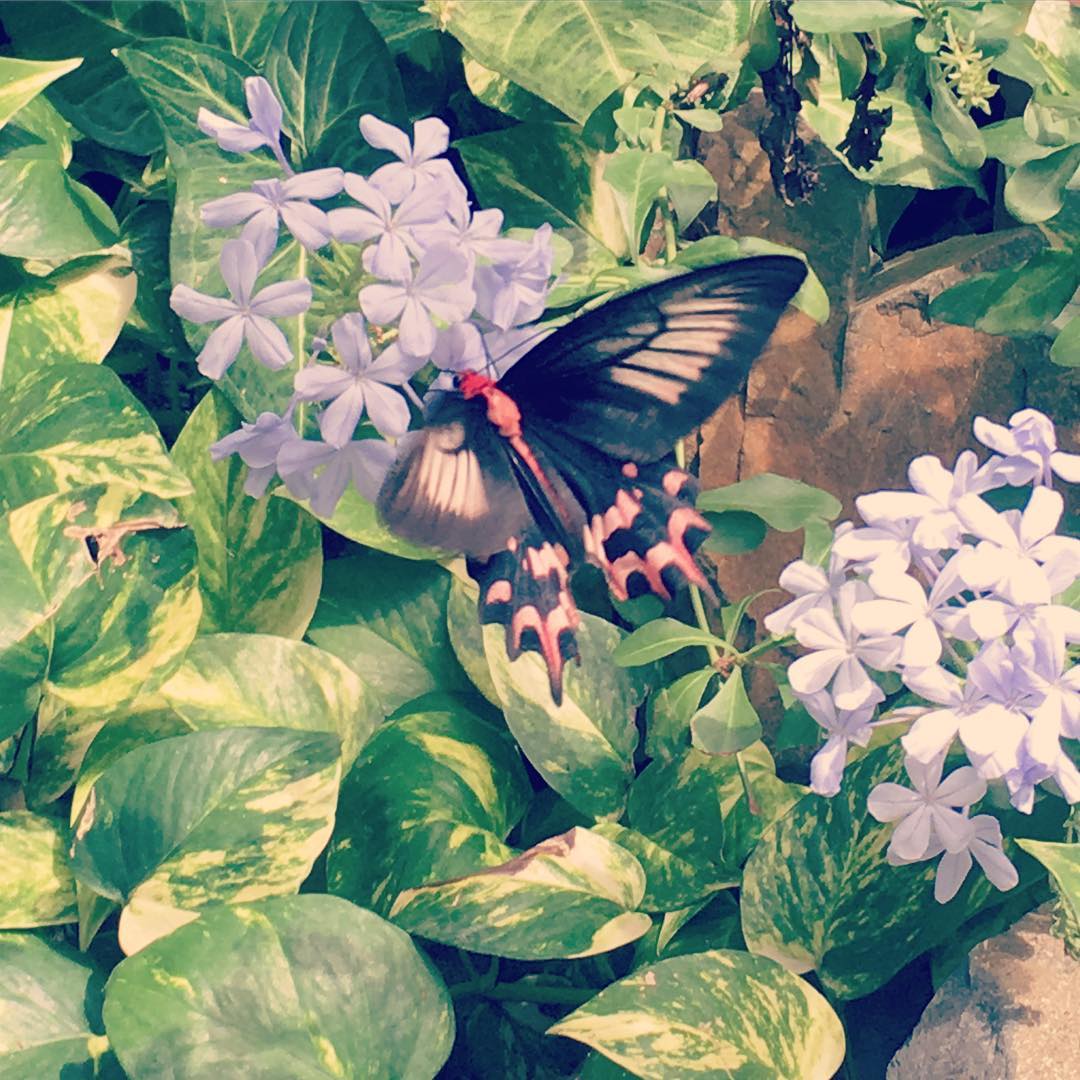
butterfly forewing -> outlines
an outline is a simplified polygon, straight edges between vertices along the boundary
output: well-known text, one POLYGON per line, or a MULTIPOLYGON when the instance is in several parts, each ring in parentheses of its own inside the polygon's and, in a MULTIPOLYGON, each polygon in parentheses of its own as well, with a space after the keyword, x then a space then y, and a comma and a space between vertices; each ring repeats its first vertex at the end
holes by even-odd
POLYGON ((786 256, 762 256, 729 263, 668 279, 621 297, 563 327, 527 354, 499 384, 517 403, 530 423, 550 425, 623 460, 656 461, 670 450, 672 443, 708 417, 739 387, 786 306, 806 276, 802 261, 786 256))
POLYGON ((509 450, 485 418, 482 401, 465 401, 456 393, 439 396, 427 413, 425 426, 399 440, 397 458, 382 486, 377 504, 381 517, 391 530, 412 542, 483 558, 504 548, 509 539, 522 533, 533 519, 512 473, 509 450))

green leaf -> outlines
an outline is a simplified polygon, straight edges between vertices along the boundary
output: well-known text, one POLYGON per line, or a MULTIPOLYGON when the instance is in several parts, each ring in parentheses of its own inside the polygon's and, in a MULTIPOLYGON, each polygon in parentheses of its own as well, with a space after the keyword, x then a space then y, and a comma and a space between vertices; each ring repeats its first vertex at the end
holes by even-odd
POLYGON ((1061 908, 1067 946, 1074 957, 1080 952, 1080 843, 1050 843, 1018 838, 1017 843, 1022 849, 1035 858, 1048 870, 1053 880, 1054 890, 1061 908))
POLYGON ((733 510, 714 514, 709 513, 705 515, 712 529, 704 542, 705 549, 713 554, 726 555, 743 554, 757 549, 765 539, 768 529, 766 522, 756 514, 744 511, 733 510))
POLYGON ((0 191, 5 192, 0 219, 0 254, 18 258, 37 259, 61 262, 109 247, 117 241, 117 224, 109 207, 90 188, 71 179, 60 162, 47 158, 8 157, 0 160, 0 191))
POLYGON ((763 519, 769 526, 782 532, 793 532, 819 519, 832 520, 840 514, 842 507, 838 499, 829 493, 796 480, 770 473, 762 473, 731 485, 703 492, 698 496, 697 505, 699 510, 715 513, 730 510, 748 511, 763 519))
POLYGON ((665 186, 674 163, 669 154, 639 149, 621 149, 608 160, 603 172, 603 178, 615 191, 619 206, 621 219, 631 252, 636 253, 640 248, 644 226, 655 206, 659 194, 665 186))
POLYGON ((642 910, 653 912, 671 911, 708 895, 718 889, 708 864, 695 864, 634 829, 611 822, 600 822, 592 830, 624 848, 637 858, 645 872, 646 884, 644 895, 638 905, 642 910))
POLYGON ((582 125, 601 102, 640 73, 654 72, 661 61, 670 66, 673 79, 684 84, 702 64, 734 51, 749 27, 749 6, 730 0, 627 0, 617 5, 584 0, 574 4, 553 5, 532 0, 512 4, 452 3, 439 0, 431 5, 443 28, 453 34, 478 61, 546 100, 582 125), (652 33, 642 33, 638 24, 644 24, 652 33), (656 52, 657 42, 666 55, 656 52))
POLYGON ((327 562, 321 596, 307 635, 316 644, 339 657, 379 693, 387 713, 392 713, 406 702, 437 689, 444 691, 469 691, 470 683, 454 655, 447 626, 447 605, 452 577, 441 566, 398 559, 372 551, 327 562))
POLYGON ((986 149, 980 132, 968 111, 963 108, 946 81, 944 72, 936 57, 928 57, 926 63, 927 80, 931 95, 931 116, 951 154, 960 166, 970 169, 981 169, 986 157, 986 149))
POLYGON ((982 874, 972 874, 949 905, 938 904, 932 895, 936 861, 891 867, 884 858, 893 827, 873 821, 866 809, 866 799, 877 783, 898 781, 904 776, 902 748, 895 744, 871 752, 847 768, 841 793, 831 798, 808 794, 762 836, 746 864, 742 882, 742 919, 744 936, 750 951, 773 958, 799 974, 813 969, 829 992, 843 999, 865 996, 884 984, 918 954, 951 937, 961 925, 998 895, 982 874))
POLYGON ((0 407, 0 505, 17 506, 45 495, 105 483, 169 498, 190 494, 191 486, 169 459, 155 423, 110 369, 82 364, 50 365, 23 378, 6 393, 0 407))
POLYGON ((735 668, 721 686, 717 694, 693 715, 690 725, 693 746, 709 754, 727 754, 742 751, 761 738, 762 727, 757 714, 746 693, 741 668, 735 668))
POLYGON ((645 877, 640 864, 629 852, 589 829, 575 828, 531 848, 502 865, 452 880, 402 892, 391 910, 390 917, 412 933, 473 951, 517 959, 577 958, 607 952, 642 936, 652 924, 648 916, 634 910, 644 895, 645 877))
POLYGON ((0 138, 0 155, 8 160, 23 159, 32 160, 39 159, 56 161, 66 169, 71 163, 73 150, 72 141, 73 129, 43 95, 34 98, 20 109, 8 122, 0 138))
POLYGON ((57 79, 78 67, 82 62, 81 58, 52 61, 22 60, 4 56, 0 61, 0 129, 4 126, 14 115, 57 79))
POLYGON ((438 1072, 453 1044, 453 1012, 446 989, 407 935, 373 914, 332 896, 306 895, 207 910, 197 920, 120 963, 109 978, 103 1013, 110 1040, 130 1080, 160 1080, 164 1052, 173 1077, 251 1076, 255 1068, 265 1076, 313 1080, 328 1077, 399 1077, 403 1080, 427 1080, 438 1072))
POLYGON ((891 87, 876 94, 873 105, 875 109, 892 108, 892 121, 883 139, 880 159, 868 170, 854 169, 836 149, 845 136, 852 118, 853 102, 843 99, 836 68, 828 62, 822 62, 817 104, 806 98, 802 104, 802 114, 826 144, 859 180, 876 185, 897 185, 934 189, 964 185, 981 193, 981 184, 976 173, 959 165, 952 156, 937 129, 926 106, 919 100, 905 98, 897 88, 891 87))
POLYGON ((136 748, 105 770, 94 786, 76 822, 71 864, 77 877, 101 895, 124 903, 119 929, 121 947, 129 954, 195 918, 199 908, 223 902, 242 902, 295 891, 331 835, 341 765, 337 736, 267 728, 231 728, 183 735, 136 748))
POLYGON ((667 177, 667 192, 678 221, 680 232, 685 231, 707 204, 717 197, 717 183, 701 162, 686 160, 678 160, 671 163, 667 177))
POLYGON ((15 269, 0 287, 0 320, 6 315, 10 321, 5 345, 0 352, 0 377, 5 388, 46 365, 65 362, 100 363, 117 340, 137 294, 137 280, 127 251, 115 248, 110 254, 74 260, 41 277, 15 269))
POLYGON ((522 122, 559 122, 567 119, 564 115, 541 98, 525 90, 504 76, 486 67, 466 54, 463 58, 465 79, 472 94, 485 105, 504 113, 522 122))
POLYGON ((194 40, 219 47, 257 67, 261 66, 270 48, 277 24, 289 6, 288 0, 264 0, 256 4, 238 4, 223 0, 174 0, 175 6, 182 14, 188 33, 194 40))
POLYGON ((130 526, 120 525, 122 544, 117 557, 105 559, 95 574, 71 593, 55 615, 55 639, 46 687, 55 698, 78 708, 107 708, 135 698, 142 690, 155 688, 175 670, 195 634, 200 614, 195 565, 194 539, 188 531, 171 527, 162 528, 155 517, 146 517, 142 532, 138 519, 130 526))
POLYGON ((710 666, 683 675, 670 685, 651 695, 648 702, 648 717, 646 729, 645 752, 651 758, 660 758, 668 760, 684 751, 689 744, 690 720, 697 710, 706 689, 717 672, 710 666))
POLYGON ((1004 193, 1005 206, 1021 222, 1040 222, 1050 219, 1060 211, 1063 204, 1066 187, 1080 165, 1080 144, 1057 151, 1040 160, 1032 160, 1020 166, 1006 182, 1004 193))
POLYGON ((1050 351, 1050 360, 1057 365, 1065 367, 1080 367, 1080 317, 1073 316, 1060 331, 1054 341, 1050 351))
POLYGON ((655 760, 634 780, 628 803, 627 818, 629 825, 704 872, 712 889, 726 888, 738 882, 740 865, 770 822, 786 813, 803 789, 778 781, 770 753, 759 742, 742 753, 741 759, 754 804, 750 803, 735 755, 708 755, 690 747, 668 761, 655 760))
POLYGON ((358 125, 361 114, 370 113, 396 126, 403 126, 406 114, 404 95, 392 55, 360 6, 319 2, 288 5, 279 23, 267 61, 266 74, 284 107, 285 127, 293 140, 294 159, 306 169, 333 166, 366 172, 384 156, 373 151, 359 135, 358 125))
POLYGON ((192 644, 178 670, 160 689, 161 698, 195 730, 214 730, 226 727, 273 727, 334 734, 339 738, 344 769, 352 763, 383 717, 383 706, 368 686, 340 660, 313 645, 269 635, 236 633, 202 636, 192 644))
POLYGON ((506 652, 504 627, 497 625, 484 626, 484 643, 489 667, 509 727, 526 756, 551 787, 582 812, 595 817, 620 813, 633 772, 633 755, 638 736, 635 721, 636 707, 646 694, 640 680, 612 662, 622 634, 614 625, 584 612, 576 634, 582 663, 565 668, 563 704, 553 705, 546 667, 537 652, 525 653, 511 664, 506 652))
MULTIPOLYGON (((75 881, 67 861, 68 830, 60 821, 26 811, 0 812, 0 849, 3 853, 4 867, 0 877, 0 928, 7 930, 76 922, 75 881)), ((3 1059, 0 1055, 0 1076, 3 1076, 3 1059)))
POLYGON ((849 0, 794 0, 789 11, 800 29, 813 33, 833 33, 877 30, 906 24, 922 15, 917 7, 895 0, 861 0, 855 5, 849 0))
POLYGON ((981 128, 980 133, 986 148, 987 155, 1013 167, 1022 165, 1032 160, 1044 158, 1055 152, 1055 147, 1043 145, 1034 141, 1026 132, 1022 118, 1014 117, 981 128))
POLYGON ((210 446, 240 426, 240 415, 219 392, 210 391, 195 408, 174 446, 171 457, 194 485, 194 494, 178 501, 179 509, 195 534, 199 556, 199 587, 204 605, 200 632, 244 631, 300 638, 304 633, 318 602, 323 566, 321 532, 318 522, 293 501, 270 498, 253 499, 243 493, 245 467, 236 455, 219 462, 211 461, 210 446))
POLYGON ((49 944, 32 934, 4 933, 0 937, 0 1049, 0 1079, 7 1080, 53 1077, 91 1077, 104 1074, 98 1072, 109 1041, 101 1034, 100 1009, 103 980, 87 959, 68 949, 49 944))
POLYGON ((661 1080, 677 1076, 741 1077, 758 1075, 795 1080, 828 1080, 842 1064, 845 1051, 843 1024, 823 996, 804 981, 769 960, 729 950, 714 950, 658 961, 609 986, 577 1010, 548 1029, 548 1033, 575 1039, 597 1050, 638 1077, 661 1080))
POLYGON ((335 830, 327 857, 327 880, 330 891, 386 915, 402 889, 469 874, 481 868, 500 865, 514 854, 502 841, 524 811, 532 792, 520 756, 505 730, 489 724, 465 704, 435 696, 416 702, 413 712, 385 723, 377 730, 343 781, 335 830))
POLYGON ((160 135, 138 90, 115 56, 113 51, 137 39, 162 34, 184 34, 184 25, 179 13, 164 4, 143 2, 114 5, 57 2, 49 5, 54 17, 42 20, 38 4, 5 4, 4 25, 18 55, 43 59, 63 55, 85 57, 81 66, 47 91, 60 112, 88 138, 129 154, 150 155, 161 146, 160 135))
POLYGON ((612 188, 602 180, 606 157, 587 144, 575 125, 532 123, 455 141, 455 147, 461 155, 471 183, 483 204, 503 209, 506 227, 536 227, 550 222, 557 235, 569 241, 575 254, 567 271, 591 276, 597 270, 612 265, 629 250, 612 188))
POLYGON ((487 701, 500 708, 500 699, 491 674, 485 650, 483 629, 478 618, 478 602, 476 589, 472 582, 466 584, 458 577, 454 577, 447 602, 447 628, 454 654, 473 685, 487 701))
MULTIPOLYGON (((177 149, 197 144, 218 149, 197 126, 197 111, 201 108, 244 124, 249 120, 246 112, 239 103, 244 100, 241 80, 257 73, 253 68, 223 49, 178 38, 164 37, 121 48, 117 55, 145 98, 164 135, 177 149)), ((257 158, 267 168, 273 168, 264 149, 257 158)))
POLYGON ((720 113, 711 108, 693 108, 689 109, 675 109, 671 113, 684 123, 698 130, 714 133, 722 130, 723 120, 720 113))
POLYGON ((1041 332, 1062 310, 1080 285, 1080 263, 1073 252, 1047 249, 1016 266, 975 275, 940 294, 930 303, 929 316, 948 322, 970 326, 990 334, 1041 332))
POLYGON ((669 617, 664 617, 652 621, 637 629, 620 641, 613 654, 614 661, 621 666, 641 666, 673 654, 683 648, 709 645, 724 646, 725 642, 715 635, 669 617))

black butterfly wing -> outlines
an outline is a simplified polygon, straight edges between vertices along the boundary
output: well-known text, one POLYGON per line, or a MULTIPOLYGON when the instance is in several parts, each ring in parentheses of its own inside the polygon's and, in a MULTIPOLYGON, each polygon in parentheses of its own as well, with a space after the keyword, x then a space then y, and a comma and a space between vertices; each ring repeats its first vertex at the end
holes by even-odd
POLYGON ((665 280, 616 298, 561 328, 525 355, 499 383, 533 427, 552 429, 586 442, 622 461, 652 462, 669 453, 673 443, 712 414, 741 384, 785 308, 806 277, 806 266, 791 256, 769 255, 734 261, 665 280))
POLYGON ((509 447, 487 420, 483 402, 448 393, 437 396, 427 411, 424 426, 399 440, 397 457, 381 487, 376 506, 385 524, 397 535, 416 543, 483 559, 503 549, 511 538, 521 536, 534 520, 514 475, 509 447))

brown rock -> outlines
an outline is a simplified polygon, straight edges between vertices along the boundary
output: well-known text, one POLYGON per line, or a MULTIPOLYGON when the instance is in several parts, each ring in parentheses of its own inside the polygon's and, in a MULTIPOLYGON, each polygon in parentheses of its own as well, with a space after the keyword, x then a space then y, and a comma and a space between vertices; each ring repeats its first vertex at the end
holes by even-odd
POLYGON ((967 970, 954 973, 939 989, 907 1043, 897 1052, 887 1070, 887 1080, 1060 1080, 1080 1075, 1080 1039, 1076 1027, 1080 1011, 1080 964, 1066 955, 1062 942, 1050 933, 1051 916, 1041 911, 1031 913, 1004 934, 981 943, 969 954, 967 970))

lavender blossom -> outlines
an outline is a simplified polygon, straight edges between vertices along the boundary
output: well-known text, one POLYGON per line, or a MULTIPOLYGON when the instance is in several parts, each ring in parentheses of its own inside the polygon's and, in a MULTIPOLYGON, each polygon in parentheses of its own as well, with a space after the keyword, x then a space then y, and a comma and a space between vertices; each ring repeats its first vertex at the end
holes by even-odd
POLYGON ((311 284, 303 279, 281 282, 268 286, 253 296, 252 289, 261 267, 256 250, 248 240, 237 239, 225 242, 221 251, 220 270, 230 294, 230 299, 213 297, 182 285, 174 286, 169 302, 177 314, 195 323, 222 322, 210 335, 197 359, 199 372, 212 379, 219 380, 236 358, 245 339, 258 361, 275 371, 285 366, 292 360, 292 351, 284 334, 270 319, 299 315, 311 305, 311 284))
POLYGON ((816 794, 831 797, 839 793, 849 742, 865 748, 873 732, 870 723, 875 708, 873 704, 852 711, 838 710, 828 692, 820 691, 801 700, 809 713, 828 735, 826 742, 815 754, 811 762, 811 788, 816 794))
POLYGON ((506 241, 514 246, 505 253, 498 262, 477 265, 475 275, 477 311, 495 326, 503 330, 535 320, 543 312, 552 265, 551 226, 546 224, 536 230, 529 244, 506 241))
POLYGON ((446 246, 438 246, 425 251, 415 274, 396 284, 371 284, 360 290, 359 299, 364 315, 376 325, 386 326, 399 321, 399 341, 403 349, 412 356, 427 358, 434 349, 436 341, 436 319, 451 324, 467 318, 475 307, 476 297, 471 284, 473 263, 465 253, 446 246))
POLYGON ((201 222, 211 227, 227 227, 247 221, 241 237, 252 243, 263 264, 277 245, 280 222, 307 250, 318 250, 330 241, 331 229, 326 213, 307 200, 331 198, 342 190, 344 174, 339 168, 326 168, 293 175, 283 181, 272 179, 254 181, 251 191, 232 194, 205 203, 200 210, 201 222))
POLYGON ((339 449, 351 439, 361 415, 366 411, 376 429, 385 437, 398 438, 408 429, 410 416, 407 402, 393 387, 402 386, 417 369, 417 361, 397 351, 386 350, 373 360, 365 323, 361 314, 355 313, 341 317, 331 328, 334 345, 342 366, 310 365, 295 375, 294 386, 298 399, 306 401, 331 400, 332 404, 318 417, 323 440, 339 449))
POLYGON ((291 421, 292 407, 282 417, 270 412, 260 413, 255 423, 241 422, 241 428, 220 439, 210 447, 211 459, 218 461, 234 453, 238 454, 249 470, 244 483, 244 492, 250 496, 258 498, 265 494, 267 487, 277 471, 276 463, 278 454, 283 447, 300 439, 291 421))
POLYGON ((391 152, 399 161, 381 166, 371 174, 368 180, 394 204, 401 202, 423 180, 456 181, 451 164, 439 157, 447 150, 449 143, 449 129, 443 121, 433 116, 420 120, 413 125, 413 138, 411 142, 404 132, 368 113, 360 118, 360 131, 370 146, 391 152))
POLYGON ((894 783, 879 784, 870 793, 867 803, 868 811, 880 822, 899 821, 890 841, 889 856, 908 861, 928 858, 933 845, 939 844, 948 852, 960 851, 969 845, 973 831, 971 821, 957 808, 966 808, 980 800, 986 792, 986 784, 973 767, 965 766, 955 770, 942 781, 944 754, 924 765, 910 757, 905 760, 905 767, 914 789, 894 783))
POLYGON ((973 426, 975 438, 1001 456, 992 458, 988 464, 1000 478, 1015 487, 1031 482, 1039 485, 1052 486, 1052 473, 1069 482, 1080 482, 1080 455, 1066 453, 1058 450, 1053 423, 1042 413, 1034 409, 1023 409, 1010 416, 1009 427, 993 423, 983 417, 976 417, 973 426))
POLYGON ((847 559, 837 552, 837 542, 854 528, 850 522, 844 522, 837 526, 827 572, 820 567, 799 559, 787 565, 781 572, 778 583, 781 588, 794 595, 795 599, 764 617, 764 625, 771 634, 779 636, 789 633, 796 622, 811 611, 819 608, 831 612, 836 592, 847 579, 847 559))
POLYGON ((349 442, 339 447, 311 440, 299 440, 285 444, 278 456, 278 471, 294 496, 309 500, 313 513, 324 518, 331 517, 350 482, 368 501, 373 501, 395 456, 394 448, 381 440, 366 439, 349 442))
POLYGON ((293 171, 284 157, 280 144, 282 117, 282 108, 268 82, 259 76, 245 78, 244 85, 250 119, 248 124, 244 125, 215 114, 204 108, 198 109, 197 124, 200 130, 214 139, 222 149, 232 152, 250 152, 262 146, 268 146, 288 176, 293 171))

